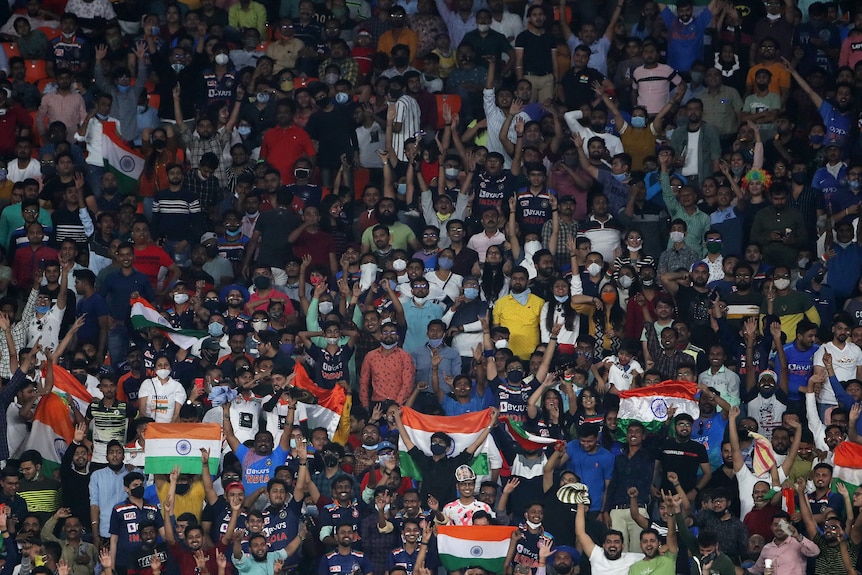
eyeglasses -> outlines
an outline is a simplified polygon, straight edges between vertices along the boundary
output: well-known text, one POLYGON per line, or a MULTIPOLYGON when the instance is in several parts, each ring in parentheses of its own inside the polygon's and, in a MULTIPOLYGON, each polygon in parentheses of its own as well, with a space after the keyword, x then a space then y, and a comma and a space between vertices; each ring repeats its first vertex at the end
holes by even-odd
POLYGON ((749 279, 751 278, 751 274, 735 274, 734 278, 745 279, 749 279))
POLYGON ((419 283, 421 284, 415 284, 412 286, 414 290, 415 289, 428 289, 429 285, 426 283, 427 284, 423 284, 419 283))
POLYGON ((683 421, 679 422, 676 422, 677 427, 678 426, 685 427, 692 427, 692 423, 687 421, 683 421))
POLYGON ((439 236, 439 234, 435 233, 425 233, 424 232, 423 237, 428 238, 435 238, 439 236))
POLYGON ((449 232, 451 233, 456 232, 463 232, 464 230, 464 228, 460 227, 452 227, 454 228, 450 228, 449 232))
POLYGON ((37 209, 29 208, 27 209, 22 210, 24 214, 25 213, 28 213, 33 214, 38 213, 38 211, 37 209))

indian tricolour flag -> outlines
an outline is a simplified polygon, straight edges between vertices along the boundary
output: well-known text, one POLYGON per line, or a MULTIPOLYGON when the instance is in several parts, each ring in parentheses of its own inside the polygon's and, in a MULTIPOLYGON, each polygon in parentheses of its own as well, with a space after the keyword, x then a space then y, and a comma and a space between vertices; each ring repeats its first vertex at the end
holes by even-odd
POLYGON ((316 385, 310 378, 302 365, 297 362, 294 371, 295 375, 292 385, 310 392, 317 399, 317 403, 311 404, 302 404, 309 430, 319 427, 327 429, 329 435, 334 443, 345 444, 349 436, 350 414, 352 403, 352 398, 343 387, 337 385, 331 390, 324 389, 316 385))
POLYGON ((50 477, 54 471, 59 468, 62 457, 74 436, 74 426, 69 404, 59 395, 55 393, 49 393, 41 398, 35 412, 31 430, 24 445, 26 450, 34 449, 43 456, 42 473, 46 476, 50 477))
POLYGON ((677 415, 684 413, 691 415, 693 419, 698 419, 700 414, 696 395, 698 391, 695 383, 669 380, 653 385, 619 392, 620 403, 618 413, 618 435, 626 432, 629 422, 634 420, 639 421, 645 426, 648 432, 657 432, 663 423, 667 421, 669 408, 674 407, 677 415))
POLYGON ((467 568, 472 566, 484 568, 488 573, 503 573, 510 540, 517 527, 511 526, 442 526, 437 526, 437 542, 439 557, 442 564, 450 572, 467 568))
MULTIPOLYGON (((447 455, 449 457, 459 454, 475 442, 478 437, 491 421, 490 409, 458 416, 436 416, 426 415, 404 406, 401 410, 401 418, 407 434, 418 449, 427 455, 433 455, 430 448, 432 434, 439 431, 447 434, 453 441, 453 446, 447 455)), ((470 465, 477 475, 489 475, 488 450, 497 447, 489 436, 477 452, 470 465)), ((400 464, 403 475, 419 480, 423 477, 408 453, 403 440, 399 439, 400 464)))
POLYGON ((202 470, 201 459, 201 449, 207 449, 211 455, 208 466, 211 474, 217 473, 222 441, 222 429, 218 423, 151 423, 146 427, 145 440, 145 473, 170 474, 175 465, 179 465, 182 473, 200 474, 202 470))
POLYGON ((509 435, 520 449, 526 452, 537 451, 561 442, 560 440, 553 438, 540 436, 527 431, 524 427, 522 422, 517 421, 505 416, 500 416, 500 421, 503 426, 504 431, 509 435))
POLYGON ((149 327, 156 327, 182 349, 189 349, 201 339, 208 336, 207 332, 198 330, 180 329, 173 327, 149 302, 142 298, 131 298, 130 302, 131 308, 131 322, 136 331, 149 327))
POLYGON ((54 365, 53 370, 54 380, 53 393, 59 395, 69 406, 74 402, 78 410, 82 414, 86 414, 89 406, 93 398, 89 391, 68 371, 59 365, 54 365))
POLYGON ((129 195, 137 192, 145 161, 144 157, 128 145, 117 131, 117 126, 115 122, 108 121, 102 124, 103 128, 102 150, 104 166, 107 170, 115 174, 118 180, 118 192, 122 195, 129 195))
POLYGON ((862 446, 854 442, 845 441, 837 445, 833 451, 834 456, 833 461, 834 465, 832 490, 835 491, 837 484, 842 483, 846 486, 851 497, 855 491, 862 483, 862 446))

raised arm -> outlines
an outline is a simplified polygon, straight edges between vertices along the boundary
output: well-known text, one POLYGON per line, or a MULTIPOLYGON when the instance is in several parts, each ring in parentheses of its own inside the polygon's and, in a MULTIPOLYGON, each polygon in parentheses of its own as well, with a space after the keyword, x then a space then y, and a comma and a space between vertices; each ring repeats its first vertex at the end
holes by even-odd
POLYGON ((575 519, 575 530, 576 540, 588 558, 592 553, 596 546, 591 537, 587 534, 585 526, 586 523, 585 516, 588 511, 588 507, 582 503, 578 503, 575 519))
POLYGON ((815 107, 819 110, 823 102, 823 98, 815 92, 808 82, 800 75, 793 64, 785 58, 782 57, 785 69, 790 73, 793 78, 799 85, 802 90, 808 95, 815 107))
POLYGON ((222 405, 223 415, 223 429, 225 436, 227 442, 232 451, 236 451, 241 444, 234 432, 230 418, 230 404, 229 402, 222 405))
POLYGON ((482 446, 493 428, 497 424, 497 420, 499 416, 499 410, 495 407, 490 407, 490 418, 491 420, 488 426, 482 430, 480 434, 473 443, 465 449, 466 452, 472 455, 482 446))
POLYGON ((807 536, 813 540, 818 531, 817 525, 814 520, 806 492, 806 478, 802 477, 796 479, 795 487, 797 492, 801 517, 806 529, 807 536))

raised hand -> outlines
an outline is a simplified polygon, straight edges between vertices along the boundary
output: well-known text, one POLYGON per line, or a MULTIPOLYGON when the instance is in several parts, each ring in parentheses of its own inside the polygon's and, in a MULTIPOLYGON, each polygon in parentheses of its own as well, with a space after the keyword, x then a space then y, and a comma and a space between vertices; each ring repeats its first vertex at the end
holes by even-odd
POLYGON ((511 495, 514 491, 520 484, 520 480, 516 477, 511 477, 509 481, 506 484, 503 489, 503 493, 511 495))
MULTIPOLYGON (((102 548, 100 552, 100 562, 104 570, 112 570, 113 564, 111 557, 110 552, 108 548, 102 548)), ((152 567, 152 561, 151 564, 152 567)))
POLYGON ((226 569, 227 565, 227 558, 225 554, 220 551, 221 550, 216 549, 216 563, 220 570, 226 569))
POLYGON ((429 495, 427 501, 429 509, 435 512, 439 512, 440 508, 440 503, 433 495, 429 495))
POLYGON ((627 491, 629 498, 636 498, 639 496, 639 492, 637 488, 635 487, 629 487, 627 491))
POLYGON ((157 572, 161 571, 162 567, 162 563, 159 551, 155 551, 150 560, 150 566, 153 572, 157 572))
POLYGON ((106 57, 108 50, 108 46, 105 44, 101 44, 96 47, 95 52, 95 57, 97 62, 101 62, 106 57))

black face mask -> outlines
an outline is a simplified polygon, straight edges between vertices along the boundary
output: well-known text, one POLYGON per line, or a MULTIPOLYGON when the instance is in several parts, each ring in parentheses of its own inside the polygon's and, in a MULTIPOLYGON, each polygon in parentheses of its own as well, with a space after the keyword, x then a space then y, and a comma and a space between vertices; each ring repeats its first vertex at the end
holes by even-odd
POLYGON ((191 485, 189 484, 179 484, 179 482, 176 486, 175 491, 177 495, 184 495, 188 493, 190 489, 191 485))
POLYGON ((264 290, 268 289, 271 285, 271 279, 266 276, 258 276, 253 279, 253 283, 256 289, 260 290, 264 290))
POLYGON ((402 68, 406 67, 409 63, 409 57, 405 57, 401 56, 399 57, 393 58, 393 64, 397 67, 402 68))
POLYGON ((327 107, 330 101, 330 97, 321 97, 323 98, 319 98, 315 99, 315 103, 316 103, 318 107, 323 108, 327 107))
POLYGON ((166 149, 167 143, 165 140, 158 139, 154 140, 153 140, 152 144, 154 149, 158 151, 160 151, 166 149))
POLYGON ((138 485, 130 490, 130 496, 136 498, 136 499, 140 499, 143 497, 144 493, 144 489, 145 489, 143 485, 138 485))
POLYGON ((338 457, 333 455, 327 455, 323 457, 324 465, 329 468, 336 467, 338 464, 338 457))
POLYGON ((108 466, 112 471, 116 472, 120 471, 123 467, 125 463, 120 462, 119 464, 115 465, 113 465, 109 463, 108 466))
POLYGON ((206 249, 206 253, 208 258, 213 258, 217 256, 218 254, 218 249, 219 249, 217 245, 213 245, 211 246, 207 246, 206 249))
POLYGON ((433 455, 441 455, 445 454, 447 450, 447 446, 440 444, 434 443, 432 444, 431 445, 431 450, 433 455))

